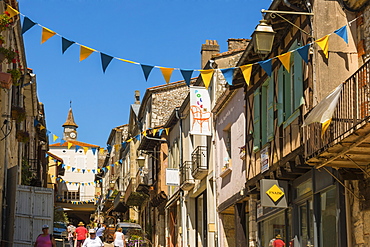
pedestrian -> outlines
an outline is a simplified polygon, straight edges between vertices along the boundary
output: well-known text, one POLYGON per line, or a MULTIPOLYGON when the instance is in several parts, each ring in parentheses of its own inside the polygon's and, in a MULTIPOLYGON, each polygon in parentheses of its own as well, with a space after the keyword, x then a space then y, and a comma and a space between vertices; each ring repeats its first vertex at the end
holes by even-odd
POLYGON ((50 234, 49 233, 49 226, 46 224, 45 223, 42 227, 42 231, 43 233, 38 236, 35 242, 34 247, 56 247, 56 243, 54 237, 50 234))
POLYGON ((276 239, 275 237, 271 239, 269 243, 269 247, 273 247, 273 244, 276 239))
POLYGON ((75 232, 76 228, 73 224, 72 222, 69 222, 67 229, 68 235, 68 240, 70 247, 74 247, 75 237, 75 232))
POLYGON ((78 226, 75 231, 76 235, 77 243, 76 247, 81 247, 85 240, 88 236, 88 230, 84 227, 84 223, 83 222, 79 222, 78 226))
POLYGON ((89 232, 89 236, 84 242, 82 246, 83 247, 100 247, 104 246, 103 242, 101 240, 97 235, 96 237, 96 231, 94 229, 90 229, 89 232))
POLYGON ((117 247, 126 247, 125 237, 123 233, 122 232, 122 228, 118 228, 116 232, 114 234, 114 246, 117 247))
POLYGON ((274 242, 273 243, 273 247, 283 247, 285 246, 285 242, 281 239, 281 237, 279 233, 277 236, 276 234, 276 238, 274 242))
POLYGON ((104 241, 103 236, 103 234, 105 230, 105 224, 101 224, 99 228, 97 229, 96 234, 102 241, 104 241))

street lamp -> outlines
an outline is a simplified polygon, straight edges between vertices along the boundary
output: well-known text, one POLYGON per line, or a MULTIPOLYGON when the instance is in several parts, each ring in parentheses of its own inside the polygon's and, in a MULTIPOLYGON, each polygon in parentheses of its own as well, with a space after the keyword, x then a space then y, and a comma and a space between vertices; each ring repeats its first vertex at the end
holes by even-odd
POLYGON ((273 30, 272 26, 268 25, 266 20, 262 19, 259 24, 256 28, 252 35, 252 40, 255 53, 259 54, 260 55, 265 56, 271 52, 275 34, 277 33, 273 30))
POLYGON ((145 163, 145 157, 140 154, 139 158, 138 156, 136 160, 139 167, 144 167, 145 163))

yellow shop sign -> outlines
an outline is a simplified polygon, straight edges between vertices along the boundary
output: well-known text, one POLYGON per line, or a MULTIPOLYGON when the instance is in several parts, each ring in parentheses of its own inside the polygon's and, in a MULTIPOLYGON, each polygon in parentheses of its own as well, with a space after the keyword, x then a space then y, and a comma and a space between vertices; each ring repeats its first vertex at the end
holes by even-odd
POLYGON ((284 196, 284 193, 275 183, 271 188, 266 191, 266 194, 275 202, 279 200, 280 198, 284 196))

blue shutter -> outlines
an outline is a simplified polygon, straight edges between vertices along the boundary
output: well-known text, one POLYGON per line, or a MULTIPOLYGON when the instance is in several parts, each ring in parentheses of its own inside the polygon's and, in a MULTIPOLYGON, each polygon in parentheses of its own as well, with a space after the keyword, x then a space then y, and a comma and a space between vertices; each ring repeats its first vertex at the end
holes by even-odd
POLYGON ((303 93, 303 65, 302 61, 303 61, 298 52, 294 52, 294 70, 294 109, 296 109, 300 107, 304 102, 303 93))
POLYGON ((283 66, 280 66, 280 68, 278 72, 278 83, 277 81, 278 87, 278 93, 277 104, 276 106, 277 110, 278 126, 279 126, 283 123, 285 118, 284 117, 284 86, 283 75, 284 71, 283 70, 283 66))
POLYGON ((274 84, 274 74, 272 74, 272 75, 270 78, 267 90, 267 141, 271 141, 273 139, 274 135, 274 84))
POLYGON ((253 124, 254 128, 253 135, 253 151, 255 152, 259 150, 260 148, 260 141, 261 137, 260 132, 260 89, 257 89, 254 93, 254 113, 253 124))
POLYGON ((293 113, 292 108, 292 99, 293 95, 292 94, 291 75, 287 70, 283 69, 283 75, 284 93, 284 117, 285 119, 283 120, 287 120, 291 115, 293 113))

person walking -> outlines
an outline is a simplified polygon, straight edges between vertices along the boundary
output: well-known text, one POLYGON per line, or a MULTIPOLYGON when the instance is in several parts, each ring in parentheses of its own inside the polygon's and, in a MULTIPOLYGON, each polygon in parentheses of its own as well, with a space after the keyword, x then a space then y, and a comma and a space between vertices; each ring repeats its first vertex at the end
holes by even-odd
POLYGON ((49 233, 49 226, 46 224, 45 223, 42 227, 42 231, 43 233, 38 236, 35 242, 34 247, 56 247, 56 243, 54 237, 50 234, 49 233))
POLYGON ((76 247, 81 247, 85 240, 88 236, 88 230, 84 227, 84 223, 83 222, 79 222, 78 226, 75 231, 76 235, 77 242, 76 247))
POLYGON ((103 241, 104 241, 103 236, 103 234, 105 230, 105 224, 101 224, 99 228, 97 229, 96 233, 97 237, 98 237, 103 241))
POLYGON ((114 234, 114 246, 117 247, 126 247, 125 237, 123 233, 122 232, 122 228, 118 228, 116 232, 114 234))
POLYGON ((281 237, 280 234, 276 235, 275 241, 273 243, 273 247, 283 247, 285 246, 285 242, 281 239, 281 237))
POLYGON ((97 235, 96 237, 96 231, 94 229, 90 229, 89 232, 89 236, 84 242, 82 246, 83 247, 100 247, 104 246, 103 242, 101 240, 97 235))
POLYGON ((67 228, 68 236, 68 240, 70 247, 74 247, 75 237, 75 232, 76 228, 71 221, 70 223, 69 221, 69 224, 67 228))

